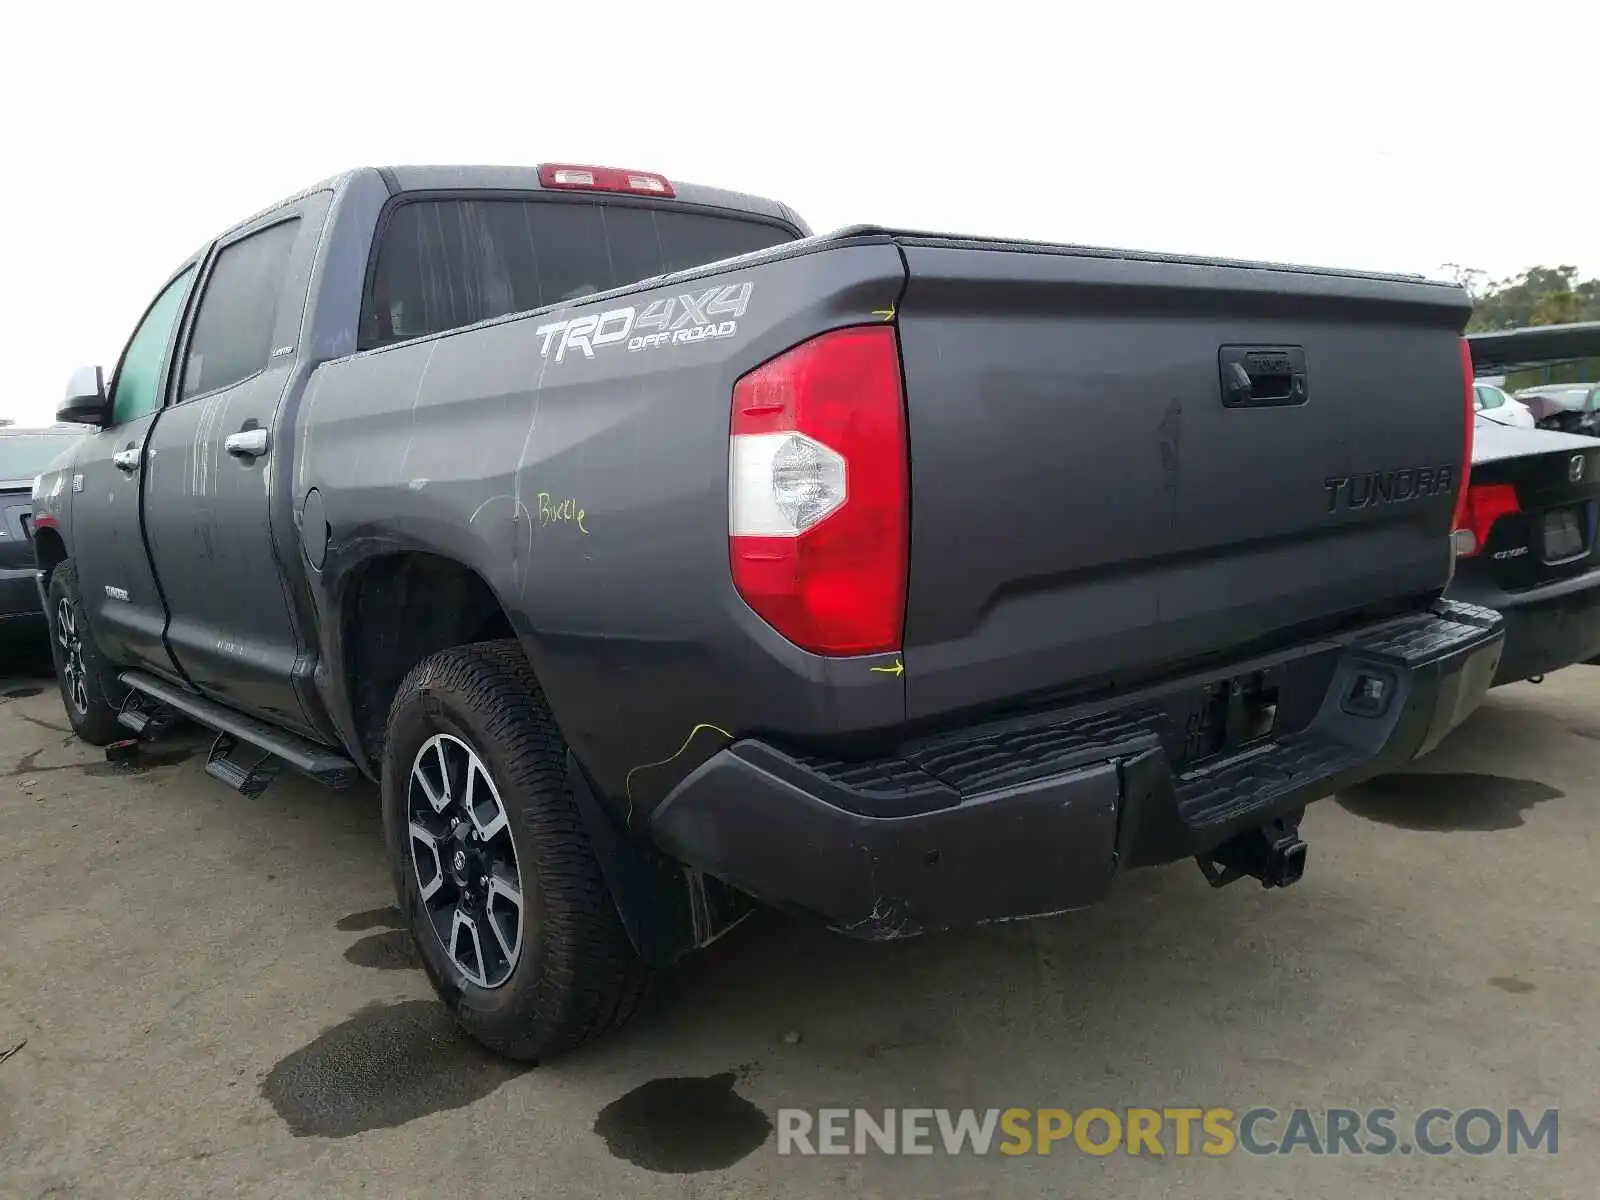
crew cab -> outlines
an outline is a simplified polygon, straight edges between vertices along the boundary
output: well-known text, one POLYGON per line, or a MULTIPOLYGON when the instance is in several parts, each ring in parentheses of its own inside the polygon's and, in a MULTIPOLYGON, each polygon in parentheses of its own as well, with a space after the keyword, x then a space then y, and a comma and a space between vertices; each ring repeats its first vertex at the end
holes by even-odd
POLYGON ((250 795, 286 765, 330 785, 377 780, 396 889, 432 984, 471 1034, 511 1057, 548 1057, 626 1020, 651 970, 716 937, 758 901, 817 915, 848 935, 878 940, 1089 905, 1127 868, 1196 857, 1212 882, 1294 883, 1306 861, 1297 826, 1307 803, 1426 751, 1478 704, 1499 662, 1501 618, 1447 599, 1474 420, 1462 290, 1417 279, 859 227, 815 237, 786 205, 631 171, 549 163, 541 168, 364 168, 298 193, 201 246, 159 290, 108 381, 94 368, 75 376, 59 417, 92 427, 74 458, 35 487, 38 559, 69 719, 90 742, 153 735, 179 714, 218 732, 207 771, 250 795))

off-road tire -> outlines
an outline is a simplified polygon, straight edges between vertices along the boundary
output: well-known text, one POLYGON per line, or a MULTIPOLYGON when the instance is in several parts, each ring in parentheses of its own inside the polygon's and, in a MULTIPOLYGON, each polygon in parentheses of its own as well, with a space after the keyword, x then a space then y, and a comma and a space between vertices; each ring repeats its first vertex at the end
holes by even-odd
POLYGON ((59 563, 51 573, 47 589, 47 617, 51 650, 57 681, 68 720, 77 736, 91 745, 102 746, 131 735, 117 721, 127 690, 119 681, 117 669, 105 658, 94 637, 81 597, 74 563, 69 559, 59 563), (77 659, 82 671, 82 689, 76 693, 68 671, 71 652, 63 642, 62 605, 69 606, 73 625, 67 636, 76 642, 77 659))
POLYGON ((526 1062, 544 1061, 622 1026, 638 1009, 651 977, 625 932, 567 781, 566 746, 519 644, 508 640, 457 647, 423 659, 402 682, 389 713, 382 762, 382 800, 385 832, 397 894, 427 976, 467 1034, 501 1055, 526 1062), (523 898, 521 953, 505 982, 487 989, 470 981, 449 954, 423 906, 408 824, 412 768, 422 747, 437 733, 464 741, 488 770, 511 830, 523 898))

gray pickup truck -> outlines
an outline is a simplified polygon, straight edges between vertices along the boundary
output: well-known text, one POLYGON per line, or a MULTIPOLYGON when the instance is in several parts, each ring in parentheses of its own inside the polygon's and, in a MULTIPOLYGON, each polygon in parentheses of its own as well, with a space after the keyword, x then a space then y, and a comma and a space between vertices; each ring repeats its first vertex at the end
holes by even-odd
POLYGON ((312 187, 205 243, 159 290, 112 373, 79 372, 58 416, 93 427, 73 459, 35 484, 35 550, 68 716, 88 742, 155 736, 179 716, 216 731, 206 770, 249 796, 286 766, 330 785, 378 781, 395 885, 432 984, 473 1036, 515 1058, 553 1055, 626 1020, 653 969, 709 942, 760 901, 816 916, 869 940, 1066 910, 1095 901, 1123 869, 1195 857, 1212 882, 1294 883, 1306 858, 1297 830, 1305 804, 1427 750, 1478 703, 1495 672, 1502 632, 1494 612, 1444 601, 1474 414, 1460 336, 1470 308, 1462 291, 1413 279, 857 228, 817 237, 785 205, 634 172, 550 164, 539 168, 364 168, 312 187))

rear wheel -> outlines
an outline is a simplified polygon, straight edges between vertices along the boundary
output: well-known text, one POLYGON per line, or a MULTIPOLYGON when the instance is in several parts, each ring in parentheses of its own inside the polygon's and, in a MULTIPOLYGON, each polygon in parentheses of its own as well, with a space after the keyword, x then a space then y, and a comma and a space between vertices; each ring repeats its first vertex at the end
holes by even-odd
POLYGON ((648 972, 635 954, 620 921, 566 780, 566 748, 518 643, 506 641, 450 649, 423 660, 402 683, 391 709, 384 748, 382 786, 385 829, 398 895, 430 982, 467 1032, 501 1054, 528 1061, 551 1057, 619 1026, 633 1014, 644 993, 648 972))
POLYGON ((118 681, 116 671, 101 652, 87 623, 73 563, 66 559, 53 570, 47 590, 47 617, 50 629, 52 655, 66 713, 75 733, 87 743, 102 746, 125 736, 117 718, 126 689, 118 681))

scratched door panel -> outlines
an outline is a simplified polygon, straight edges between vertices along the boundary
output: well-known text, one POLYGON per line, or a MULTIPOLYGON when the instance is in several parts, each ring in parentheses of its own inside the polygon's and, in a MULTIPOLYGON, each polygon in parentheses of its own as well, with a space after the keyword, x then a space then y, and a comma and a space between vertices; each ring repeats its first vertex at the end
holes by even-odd
POLYGON ((144 501, 146 538, 168 609, 167 642, 178 665, 201 691, 239 710, 311 733, 297 687, 314 661, 290 604, 281 562, 293 553, 292 530, 274 530, 272 503, 275 459, 292 447, 276 425, 286 390, 293 385, 299 329, 323 201, 318 198, 271 214, 221 244, 203 280, 196 314, 183 346, 175 402, 161 415, 147 453, 144 501))

